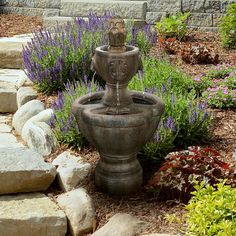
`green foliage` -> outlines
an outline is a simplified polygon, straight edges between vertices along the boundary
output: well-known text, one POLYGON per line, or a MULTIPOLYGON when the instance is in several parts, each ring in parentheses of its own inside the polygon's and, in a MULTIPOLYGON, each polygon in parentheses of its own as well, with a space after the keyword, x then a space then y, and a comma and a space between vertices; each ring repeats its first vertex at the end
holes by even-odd
POLYGON ((214 185, 214 187, 209 185, 205 186, 205 184, 203 181, 195 186, 196 191, 192 192, 193 196, 190 201, 186 208, 188 212, 186 216, 187 230, 187 235, 192 236, 236 236, 236 189, 228 185, 225 185, 225 181, 221 181, 220 183, 214 185))
POLYGON ((200 181, 204 181, 210 184, 214 184, 218 182, 218 178, 228 178, 233 177, 233 171, 227 163, 220 161, 220 154, 216 151, 210 148, 189 147, 189 149, 184 151, 174 152, 168 154, 165 161, 157 172, 155 173, 153 178, 149 181, 148 186, 154 193, 158 193, 160 198, 165 199, 171 199, 178 198, 184 201, 189 200, 191 191, 192 191, 196 180, 200 181))
POLYGON ((159 60, 150 58, 146 58, 143 61, 143 74, 139 74, 134 77, 129 84, 129 88, 134 90, 151 92, 152 93, 156 92, 159 90, 167 90, 171 92, 182 93, 187 93, 194 87, 194 83, 190 77, 180 71, 176 67, 172 65, 168 62, 164 60, 159 60))
POLYGON ((219 30, 221 38, 222 45, 225 47, 233 49, 236 49, 236 4, 234 3, 232 3, 228 5, 226 14, 221 20, 221 22, 219 26, 219 30))
POLYGON ((171 15, 167 17, 162 18, 160 22, 157 22, 156 27, 159 36, 167 38, 176 38, 180 40, 186 35, 187 31, 187 20, 190 15, 190 13, 184 13, 186 14, 178 13, 175 15, 171 15))

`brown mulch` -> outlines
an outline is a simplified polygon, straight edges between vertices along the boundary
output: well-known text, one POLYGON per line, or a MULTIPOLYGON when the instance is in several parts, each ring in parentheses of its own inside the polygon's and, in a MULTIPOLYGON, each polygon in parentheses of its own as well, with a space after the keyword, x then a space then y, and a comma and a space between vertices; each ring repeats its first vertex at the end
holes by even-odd
MULTIPOLYGON (((136 216, 141 220, 148 222, 148 227, 145 233, 174 233, 179 232, 180 226, 177 224, 169 224, 165 217, 169 214, 175 214, 180 218, 184 211, 184 205, 177 201, 172 201, 162 202, 152 197, 145 192, 144 188, 138 193, 129 197, 124 197, 120 198, 101 193, 96 188, 94 184, 94 172, 96 164, 99 159, 97 151, 92 148, 76 152, 71 150, 74 154, 79 155, 86 161, 92 164, 92 170, 90 175, 80 186, 85 187, 88 191, 93 200, 96 211, 97 220, 96 227, 99 228, 105 224, 112 215, 119 212, 125 212, 136 216)), ((219 151, 222 155, 224 160, 233 163, 232 155, 236 147, 236 110, 231 109, 225 110, 211 109, 214 118, 213 127, 213 137, 209 145, 219 151)), ((19 34, 29 33, 42 27, 42 19, 35 17, 29 17, 12 14, 0 14, 0 37, 7 37, 19 34)), ((196 41, 206 45, 211 48, 214 52, 219 54, 220 58, 220 63, 236 63, 236 50, 228 51, 220 47, 219 34, 215 33, 204 33, 194 32, 190 37, 192 41, 196 41)), ((183 71, 193 76, 206 72, 213 65, 192 65, 183 63, 178 55, 167 55, 162 53, 158 45, 152 50, 152 56, 159 57, 163 57, 173 62, 183 71)), ((62 192, 57 185, 53 185, 46 193, 53 198, 62 192)), ((44 104, 49 108, 55 99, 55 96, 48 97, 40 94, 39 99, 46 103, 44 104)), ((61 146, 51 155, 46 159, 50 162, 59 154, 68 149, 65 146, 61 146)))
POLYGON ((16 14, 0 14, 0 37, 10 37, 16 35, 22 34, 31 33, 36 30, 39 30, 41 27, 42 29, 43 22, 41 17, 24 16, 16 14))

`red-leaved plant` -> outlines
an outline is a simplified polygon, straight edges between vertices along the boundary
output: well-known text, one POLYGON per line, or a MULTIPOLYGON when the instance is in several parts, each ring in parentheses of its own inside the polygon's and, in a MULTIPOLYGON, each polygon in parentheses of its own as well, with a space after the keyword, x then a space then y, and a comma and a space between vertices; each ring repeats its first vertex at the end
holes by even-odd
POLYGON ((180 51, 180 54, 182 59, 185 63, 196 64, 217 64, 219 61, 219 55, 214 53, 211 49, 206 46, 202 44, 197 43, 193 43, 191 44, 187 44, 182 47, 180 51))
POLYGON ((169 38, 159 37, 158 39, 158 43, 161 49, 168 54, 176 54, 176 53, 178 49, 178 42, 176 38, 169 38))
POLYGON ((159 170, 155 173, 152 179, 148 182, 147 189, 152 191, 159 196, 163 200, 169 199, 173 199, 177 198, 183 201, 188 201, 191 195, 190 193, 194 190, 194 186, 196 181, 203 181, 207 184, 211 184, 212 185, 218 183, 220 179, 227 179, 230 184, 234 186, 236 182, 234 172, 230 165, 220 160, 220 154, 215 150, 211 148, 189 147, 189 149, 184 151, 177 152, 173 152, 167 155, 166 160, 162 165, 159 170))

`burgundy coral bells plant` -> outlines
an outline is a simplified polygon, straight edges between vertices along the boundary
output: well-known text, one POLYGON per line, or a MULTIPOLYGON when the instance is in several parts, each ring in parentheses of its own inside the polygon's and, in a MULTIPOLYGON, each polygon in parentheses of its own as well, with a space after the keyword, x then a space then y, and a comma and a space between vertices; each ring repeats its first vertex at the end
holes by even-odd
POLYGON ((203 181, 207 184, 213 185, 219 182, 219 179, 229 179, 233 181, 232 183, 234 186, 235 182, 234 172, 230 165, 220 160, 221 156, 217 151, 211 148, 189 147, 190 149, 178 152, 173 152, 167 155, 166 160, 159 169, 154 176, 149 182, 147 186, 148 189, 152 189, 156 193, 158 193, 160 198, 169 199, 178 198, 182 200, 189 200, 190 194, 194 189, 196 181, 200 182, 203 181))

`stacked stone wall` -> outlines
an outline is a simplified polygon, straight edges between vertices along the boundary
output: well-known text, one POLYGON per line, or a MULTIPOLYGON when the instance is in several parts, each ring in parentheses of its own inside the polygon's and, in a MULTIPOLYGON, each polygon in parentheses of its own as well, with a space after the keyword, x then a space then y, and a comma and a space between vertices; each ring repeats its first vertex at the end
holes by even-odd
POLYGON ((25 15, 30 16, 59 16, 60 12, 61 0, 0 0, 0 13, 13 13, 25 15))
POLYGON ((162 17, 178 12, 190 12, 191 14, 188 21, 188 25, 193 28, 198 28, 206 30, 216 30, 220 19, 226 12, 227 5, 232 2, 236 2, 236 0, 148 0, 144 1, 140 0, 87 0, 89 1, 81 0, 0 0, 0 12, 18 13, 19 14, 34 16, 53 17, 70 17, 81 16, 83 17, 87 15, 87 11, 91 8, 100 13, 107 7, 107 10, 115 11, 119 8, 121 12, 117 12, 125 18, 130 17, 131 18, 136 17, 137 19, 153 23, 159 21, 162 17))
POLYGON ((208 30, 212 31, 216 30, 219 23, 220 18, 226 13, 227 6, 229 3, 236 2, 236 0, 195 0, 148 0, 146 19, 149 22, 156 23, 154 22, 160 21, 160 19, 168 14, 173 14, 177 12, 190 12, 191 14, 188 20, 188 25, 193 28, 199 28, 204 30, 208 30))

